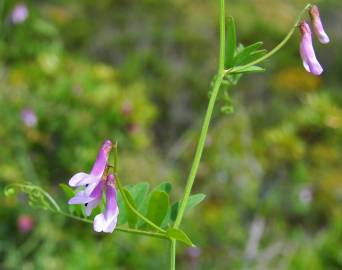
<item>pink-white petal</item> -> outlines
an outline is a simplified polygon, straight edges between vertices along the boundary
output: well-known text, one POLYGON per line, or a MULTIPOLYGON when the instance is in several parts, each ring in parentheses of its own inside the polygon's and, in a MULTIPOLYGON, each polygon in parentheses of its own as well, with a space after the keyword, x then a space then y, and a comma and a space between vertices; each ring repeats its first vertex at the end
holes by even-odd
POLYGON ((83 172, 82 172, 75 174, 69 181, 69 185, 72 187, 76 187, 78 186, 85 185, 93 183, 97 183, 100 179, 101 178, 97 177, 87 174, 83 172))
POLYGON ((118 215, 119 213, 119 209, 117 208, 113 215, 109 216, 106 217, 105 213, 98 214, 94 219, 94 221, 93 225, 94 231, 99 232, 112 233, 116 227, 118 215))
POLYGON ((102 232, 105 225, 106 221, 104 217, 103 213, 96 215, 94 219, 93 226, 94 231, 98 232, 102 232))
POLYGON ((310 68, 308 64, 304 61, 302 61, 304 67, 307 72, 310 72, 310 68))

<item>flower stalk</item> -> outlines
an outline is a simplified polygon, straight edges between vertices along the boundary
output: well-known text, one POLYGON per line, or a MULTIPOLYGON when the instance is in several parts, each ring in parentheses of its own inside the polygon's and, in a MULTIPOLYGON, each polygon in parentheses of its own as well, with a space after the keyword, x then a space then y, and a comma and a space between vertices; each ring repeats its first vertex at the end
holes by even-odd
POLYGON ((288 33, 281 42, 270 51, 268 53, 254 61, 251 62, 245 65, 231 68, 232 69, 225 70, 226 74, 230 73, 234 73, 236 72, 258 64, 266 60, 272 56, 287 44, 287 43, 290 39, 298 27, 300 22, 305 14, 306 14, 306 12, 310 10, 312 6, 312 4, 307 4, 303 10, 301 11, 296 20, 293 26, 288 33))
POLYGON ((225 0, 219 0, 220 4, 220 8, 219 12, 220 14, 219 24, 220 30, 220 40, 219 59, 217 75, 213 88, 213 89, 208 105, 201 131, 196 151, 190 172, 187 180, 185 189, 184 193, 177 216, 174 226, 175 228, 179 227, 183 217, 185 209, 189 199, 194 181, 197 174, 198 169, 204 148, 207 135, 215 104, 223 79, 226 74, 224 69, 225 49, 225 0))
MULTIPOLYGON (((225 0, 219 0, 219 22, 220 34, 219 53, 219 57, 217 74, 212 93, 210 98, 205 116, 202 127, 196 151, 190 172, 187 180, 183 197, 181 201, 179 209, 174 225, 175 228, 178 228, 181 223, 191 192, 201 159, 203 152, 207 135, 213 112, 215 104, 225 73, 224 67, 225 53, 225 0)), ((170 270, 176 270, 176 240, 172 239, 170 241, 170 270)))

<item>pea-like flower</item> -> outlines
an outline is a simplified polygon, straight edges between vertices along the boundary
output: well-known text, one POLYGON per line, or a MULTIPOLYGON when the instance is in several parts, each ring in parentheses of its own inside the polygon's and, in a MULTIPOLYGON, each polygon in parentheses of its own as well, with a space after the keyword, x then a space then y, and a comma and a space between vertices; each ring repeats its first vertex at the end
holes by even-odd
POLYGON ((110 140, 106 140, 99 151, 96 160, 90 173, 89 174, 82 172, 75 174, 69 181, 69 185, 73 187, 79 187, 83 185, 84 189, 76 193, 74 197, 69 200, 69 204, 86 204, 86 215, 89 216, 94 208, 100 204, 104 192, 105 192, 106 202, 106 207, 103 213, 97 215, 94 219, 93 227, 95 231, 109 233, 113 232, 116 226, 119 212, 116 197, 115 178, 113 174, 107 174, 107 165, 109 154, 113 146, 112 142, 110 140))
POLYGON ((319 10, 317 6, 313 5, 310 10, 309 13, 312 21, 313 27, 314 32, 318 39, 322 44, 326 44, 330 42, 330 40, 323 27, 323 25, 320 16, 319 10))
POLYGON ((85 186, 85 189, 78 192, 74 197, 69 200, 69 204, 86 204, 86 215, 90 215, 93 208, 97 206, 101 200, 97 194, 102 193, 103 178, 107 178, 104 174, 106 170, 109 154, 113 146, 112 142, 110 140, 106 140, 103 144, 99 151, 95 162, 90 173, 89 174, 82 172, 75 174, 69 181, 69 186, 74 187, 85 186))
POLYGON ((303 61, 304 68, 309 72, 315 75, 320 75, 323 71, 323 69, 317 59, 315 53, 312 42, 312 37, 310 27, 307 23, 307 22, 303 21, 300 25, 301 38, 300 47, 300 54, 303 61))

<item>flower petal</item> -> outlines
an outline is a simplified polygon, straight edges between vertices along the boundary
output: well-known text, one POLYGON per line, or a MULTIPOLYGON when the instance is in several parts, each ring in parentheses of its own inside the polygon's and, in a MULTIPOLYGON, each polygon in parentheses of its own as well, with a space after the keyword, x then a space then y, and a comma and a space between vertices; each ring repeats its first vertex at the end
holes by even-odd
POLYGON ((112 143, 110 140, 106 140, 102 145, 102 146, 99 151, 95 162, 90 173, 90 175, 97 176, 101 177, 102 176, 107 165, 109 154, 112 148, 112 143))
POLYGON ((104 183, 105 182, 101 181, 94 187, 89 185, 86 189, 85 193, 90 194, 89 197, 93 198, 93 200, 89 202, 88 203, 86 207, 86 215, 89 216, 94 208, 101 202, 102 196, 102 192, 104 187, 104 183))
POLYGON ((116 226, 117 222, 117 218, 119 213, 119 209, 117 207, 115 214, 115 215, 106 218, 105 215, 105 213, 98 214, 94 219, 94 223, 93 225, 94 231, 99 232, 112 233, 114 230, 116 226))
POLYGON ((77 193, 76 194, 76 195, 69 200, 68 203, 69 204, 83 204, 88 203, 93 200, 95 199, 93 198, 91 198, 85 191, 81 191, 77 193))
POLYGON ((99 180, 101 180, 101 178, 87 174, 83 172, 82 172, 75 174, 69 181, 69 185, 72 187, 74 187, 89 184, 94 183, 98 183, 99 180))
POLYGON ((89 185, 86 189, 88 193, 89 191, 89 196, 95 198, 100 198, 102 197, 102 193, 104 186, 104 181, 101 181, 97 183, 94 188, 91 186, 89 185))
POLYGON ((118 207, 116 199, 116 192, 115 188, 111 186, 107 186, 106 195, 106 208, 104 213, 106 218, 107 219, 116 214, 118 214, 118 207))
POLYGON ((103 232, 108 233, 112 233, 114 230, 117 224, 117 221, 118 213, 117 211, 117 215, 111 219, 111 221, 107 223, 105 227, 103 228, 103 232))
POLYGON ((86 216, 90 216, 92 211, 101 201, 101 197, 98 197, 89 202, 88 203, 86 207, 86 216))
POLYGON ((114 176, 110 174, 107 178, 106 193, 106 207, 105 211, 101 214, 100 214, 95 217, 93 226, 95 231, 100 232, 102 231, 107 233, 111 233, 115 229, 119 212, 119 210, 116 199, 116 191, 114 187, 112 185, 114 180, 114 176))

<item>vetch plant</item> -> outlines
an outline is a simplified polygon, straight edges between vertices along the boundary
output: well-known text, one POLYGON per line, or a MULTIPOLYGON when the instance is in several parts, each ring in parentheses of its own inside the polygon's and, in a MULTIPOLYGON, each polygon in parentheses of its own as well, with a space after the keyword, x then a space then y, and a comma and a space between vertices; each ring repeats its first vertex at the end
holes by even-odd
POLYGON ((258 65, 271 57, 282 48, 297 31, 301 34, 300 53, 305 69, 315 75, 319 75, 324 71, 316 57, 313 46, 311 32, 309 24, 303 20, 306 15, 310 16, 315 34, 322 43, 328 43, 329 39, 323 28, 317 7, 309 4, 301 11, 293 26, 283 40, 273 49, 269 51, 263 49, 263 43, 259 42, 246 46, 237 43, 235 23, 233 17, 225 18, 225 0, 219 0, 219 51, 217 72, 214 77, 209 100, 200 133, 194 157, 185 186, 182 198, 177 202, 170 204, 169 195, 171 191, 171 184, 163 183, 151 190, 148 183, 141 183, 131 186, 124 186, 120 179, 118 149, 118 144, 107 139, 102 145, 90 173, 80 172, 71 177, 68 186, 62 182, 61 186, 69 200, 69 207, 66 211, 43 189, 30 183, 18 183, 8 186, 5 191, 5 195, 13 195, 17 190, 28 194, 29 204, 34 207, 42 208, 72 218, 76 220, 93 224, 93 229, 97 232, 111 233, 116 232, 122 232, 162 239, 169 242, 169 269, 176 270, 176 250, 177 242, 181 242, 191 247, 195 246, 188 233, 184 232, 180 227, 186 211, 196 206, 205 198, 204 194, 191 194, 202 156, 212 116, 217 99, 222 97, 226 104, 220 109, 226 113, 230 113, 234 110, 229 91, 230 87, 237 84, 244 74, 265 71, 258 65), (110 155, 114 156, 111 163, 110 155))

